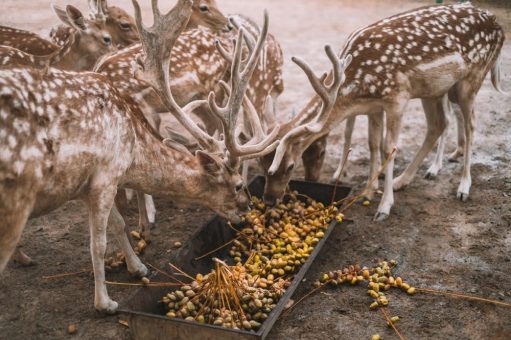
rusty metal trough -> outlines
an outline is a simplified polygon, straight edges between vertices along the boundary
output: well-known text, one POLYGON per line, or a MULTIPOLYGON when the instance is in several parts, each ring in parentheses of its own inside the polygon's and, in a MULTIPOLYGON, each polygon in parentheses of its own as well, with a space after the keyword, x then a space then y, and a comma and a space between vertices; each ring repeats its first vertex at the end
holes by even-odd
MULTIPOLYGON (((130 328, 133 339, 148 340, 179 339, 196 340, 265 339, 314 260, 317 256, 337 223, 332 221, 322 238, 306 261, 295 275, 291 284, 284 295, 257 332, 253 331, 236 330, 177 319, 170 319, 165 316, 165 308, 163 304, 157 302, 174 287, 162 287, 140 288, 121 304, 120 312, 127 314, 130 328)), ((227 226, 222 218, 215 216, 207 223, 197 230, 183 246, 170 260, 174 264, 191 275, 199 273, 208 273, 213 267, 212 256, 227 260, 229 247, 226 247, 197 262, 196 258, 226 243, 235 237, 235 232, 227 226)), ((290 181, 290 190, 295 190, 325 204, 331 203, 334 186, 326 184, 298 181, 290 181)), ((250 182, 249 189, 251 194, 261 198, 264 186, 264 177, 256 177, 250 182)), ((350 187, 337 187, 335 200, 339 200, 349 195, 350 187)), ((169 281, 164 275, 156 274, 151 277, 153 281, 163 282, 169 281)))

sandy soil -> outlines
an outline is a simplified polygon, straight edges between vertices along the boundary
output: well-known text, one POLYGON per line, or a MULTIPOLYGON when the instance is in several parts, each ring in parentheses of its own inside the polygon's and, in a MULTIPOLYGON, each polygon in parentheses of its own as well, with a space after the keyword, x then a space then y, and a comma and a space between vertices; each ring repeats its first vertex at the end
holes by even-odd
MULTIPOLYGON (((422 167, 416 179, 406 190, 396 193, 396 204, 389 219, 383 223, 371 222, 378 201, 367 207, 356 205, 347 214, 352 221, 335 230, 295 296, 300 297, 311 288, 310 283, 323 271, 339 268, 351 263, 372 264, 377 259, 398 259, 398 272, 416 286, 459 291, 511 302, 511 132, 511 98, 497 94, 486 81, 477 100, 477 120, 473 172, 473 187, 469 201, 463 204, 454 198, 462 168, 460 163, 447 163, 435 182, 423 179, 427 164, 422 167)), ((70 202, 55 212, 29 222, 21 242, 24 250, 35 258, 39 265, 26 269, 10 263, 0 282, 0 339, 67 339, 66 326, 74 322, 78 328, 77 339, 129 339, 128 329, 117 322, 122 316, 102 317, 93 310, 93 279, 89 273, 62 279, 46 280, 43 276, 90 269, 86 209, 81 202, 70 202)), ((289 60, 290 55, 301 55, 319 71, 329 66, 321 47, 327 42, 340 47, 349 33, 358 27, 389 15, 433 1, 319 0, 315 1, 269 0, 246 1, 217 0, 226 13, 244 13, 258 20, 263 8, 268 8, 271 15, 271 29, 281 42, 286 55, 285 79, 286 90, 278 106, 283 116, 304 104, 311 91, 306 79, 289 60)), ((511 332, 511 310, 486 304, 449 299, 428 295, 418 295, 412 298, 395 293, 390 295, 390 313, 403 317, 398 326, 406 339, 509 339, 511 332)), ((368 310, 368 300, 363 287, 344 287, 340 289, 328 289, 311 297, 277 323, 269 339, 369 339, 371 334, 379 332, 385 339, 395 337, 379 314, 368 310)), ((212 214, 201 208, 178 210, 168 200, 156 198, 161 236, 150 245, 143 259, 158 266, 168 258, 174 241, 183 241, 212 214)), ((46 33, 56 21, 48 7, 49 1, 3 0, 0 23, 46 33)), ((420 145, 425 129, 425 122, 417 102, 412 102, 404 124, 397 164, 397 173, 402 171, 420 145)), ((345 181, 359 189, 367 174, 366 119, 359 119, 355 133, 350 176, 345 181)), ((323 177, 326 181, 332 174, 341 150, 339 143, 343 128, 339 127, 332 136, 323 177)), ((506 44, 503 51, 503 87, 511 90, 511 45, 506 44)), ((511 5, 485 6, 494 10, 510 36, 511 26, 511 5)), ((110 287, 111 297, 121 301, 130 293, 131 289, 110 287)), ((125 271, 108 274, 108 280, 123 281, 132 280, 125 271)), ((137 216, 134 203, 129 212, 130 229, 136 229, 137 216)), ((451 128, 447 151, 455 147, 455 129, 451 128)), ((73 4, 85 9, 85 0, 72 0, 73 4)), ((130 1, 110 1, 131 9, 130 1)), ((108 252, 117 251, 117 246, 113 241, 108 252)), ((145 0, 146 16, 150 3, 145 0)))

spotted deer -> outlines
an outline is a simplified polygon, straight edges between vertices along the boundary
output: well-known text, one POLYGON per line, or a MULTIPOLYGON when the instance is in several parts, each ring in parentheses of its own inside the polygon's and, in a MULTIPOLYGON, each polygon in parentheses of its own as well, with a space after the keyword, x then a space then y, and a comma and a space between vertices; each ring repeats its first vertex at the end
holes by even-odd
MULTIPOLYGON (((170 69, 171 87, 174 97, 179 104, 183 105, 191 100, 198 99, 206 99, 210 91, 215 91, 221 101, 223 94, 218 85, 218 81, 229 78, 229 64, 218 50, 215 44, 216 38, 229 48, 232 48, 231 38, 235 36, 231 33, 220 34, 206 27, 191 27, 189 23, 186 29, 179 37, 172 52, 170 69)), ((105 57, 96 65, 95 71, 107 75, 115 86, 125 95, 131 96, 134 100, 141 104, 149 120, 159 132, 161 122, 160 113, 167 113, 168 109, 151 86, 132 77, 134 62, 143 55, 142 45, 135 44, 127 48, 105 57)), ((274 36, 268 33, 266 37, 260 59, 251 79, 247 92, 247 96, 254 105, 257 112, 264 112, 265 98, 269 95, 275 100, 283 92, 282 69, 283 60, 281 48, 274 36)), ((154 206, 150 197, 137 193, 139 200, 139 226, 146 239, 150 239, 150 230, 154 222, 154 206), (145 204, 140 203, 143 196, 145 204), (153 214, 147 214, 151 209, 153 214)), ((217 118, 210 115, 207 109, 200 107, 193 111, 198 116, 209 133, 213 134, 222 128, 220 122, 217 118)), ((243 16, 235 16, 232 20, 235 27, 244 29, 247 37, 257 38, 260 30, 259 26, 243 16)), ((167 126, 166 134, 193 148, 195 144, 188 138, 187 130, 181 131, 180 124, 174 124, 171 129, 167 126)), ((261 114, 261 118, 264 124, 269 116, 261 114)))
MULTIPOLYGON (((186 60, 173 59, 171 70, 171 85, 178 83, 179 87, 173 86, 172 91, 179 104, 184 105, 193 99, 206 98, 211 88, 204 84, 208 77, 201 76, 199 81, 195 83, 201 95, 197 95, 186 84, 195 80, 188 76, 196 63, 204 62, 202 55, 203 50, 209 51, 215 49, 212 37, 208 35, 204 36, 199 33, 203 31, 216 30, 229 31, 231 26, 227 19, 219 10, 215 1, 207 0, 203 1, 194 1, 191 17, 184 32, 180 36, 173 50, 173 55, 180 54, 186 52, 186 60), (203 48, 193 49, 188 46, 199 46, 203 43, 208 46, 203 48), (189 35, 191 31, 199 34, 189 35), (186 35, 194 37, 187 40, 186 35), (172 72, 178 68, 179 72, 172 72), (182 94, 187 94, 184 98, 182 94)), ((134 61, 142 55, 143 51, 141 43, 136 43, 129 47, 105 56, 98 62, 94 70, 107 75, 114 85, 118 87, 123 95, 129 95, 140 104, 151 124, 160 132, 161 119, 158 113, 167 111, 159 97, 150 86, 132 77, 134 61)), ((146 240, 150 242, 150 231, 154 226, 156 218, 156 209, 152 197, 139 192, 136 193, 139 211, 139 229, 146 240)), ((104 0, 98 2, 91 0, 89 4, 92 12, 96 18, 104 18, 111 9, 104 0)), ((217 122, 216 117, 211 117, 207 109, 200 107, 196 109, 202 113, 207 121, 217 122)), ((171 131, 171 136, 181 135, 182 131, 171 131)), ((125 193, 130 200, 134 192, 129 190, 125 193)), ((214 65, 215 57, 208 60, 214 65)), ((226 67, 219 71, 224 75, 226 67)), ((125 201, 124 197, 119 197, 119 201, 125 201)), ((63 30, 61 35, 66 35, 63 30)), ((111 27, 116 28, 117 24, 111 27)), ((56 39, 59 34, 55 34, 56 39)))
POLYGON ((71 46, 67 49, 67 53, 61 56, 52 66, 57 68, 76 71, 85 70, 91 70, 99 57, 115 50, 110 34, 106 31, 103 24, 95 21, 86 19, 80 11, 73 6, 69 5, 64 9, 54 5, 53 8, 59 19, 69 27, 70 33, 63 42, 60 47, 28 31, 0 27, 0 45, 10 46, 27 53, 40 56, 52 54, 60 50, 62 46, 71 46))
POLYGON ((137 105, 128 97, 123 97, 104 75, 90 72, 79 73, 50 69, 46 74, 32 68, 0 70, 0 201, 0 273, 4 270, 28 219, 45 214, 71 199, 81 199, 88 205, 91 240, 91 252, 95 282, 95 308, 106 313, 116 312, 118 304, 109 297, 105 283, 104 260, 107 224, 113 227, 126 259, 128 270, 135 275, 146 275, 148 271, 133 251, 123 227, 123 220, 114 206, 114 198, 118 188, 128 187, 147 192, 165 195, 182 204, 199 203, 234 221, 239 221, 239 214, 247 208, 249 200, 237 168, 241 159, 257 157, 275 149, 278 127, 271 134, 240 144, 233 136, 238 115, 248 82, 257 62, 268 24, 267 15, 260 37, 245 66, 241 68, 242 31, 235 52, 226 107, 216 106, 214 93, 210 95, 207 102, 195 101, 181 107, 176 103, 170 90, 168 72, 171 49, 191 14, 191 0, 180 0, 165 16, 159 12, 157 1, 153 1, 154 25, 148 29, 143 25, 138 1, 134 0, 137 24, 146 55, 135 75, 153 85, 169 108, 197 138, 203 149, 194 155, 178 144, 162 140, 150 126, 137 105), (224 125, 224 139, 220 141, 206 134, 198 127, 188 120, 188 110, 207 103, 224 125))
MULTIPOLYGON (((384 171, 385 175, 384 192, 375 217, 377 221, 386 219, 394 202, 393 191, 403 188, 411 181, 421 163, 443 132, 446 125, 448 98, 459 105, 462 111, 465 140, 464 151, 464 168, 457 195, 460 200, 467 200, 471 183, 470 171, 474 124, 474 100, 486 75, 490 70, 495 87, 499 88, 500 70, 500 53, 504 38, 504 34, 494 15, 468 4, 458 4, 446 6, 429 6, 396 15, 357 30, 348 39, 340 54, 341 60, 352 55, 353 61, 345 73, 346 81, 340 89, 338 97, 333 95, 329 97, 320 92, 323 102, 316 96, 309 104, 329 108, 325 114, 319 114, 310 122, 296 126, 282 138, 268 172, 265 193, 266 200, 272 201, 280 197, 291 175, 296 160, 311 143, 329 133, 330 129, 348 118, 361 113, 376 114, 386 111, 384 150, 385 157, 389 159, 384 171), (425 110, 428 126, 424 142, 405 172, 394 181, 393 174, 395 154, 392 149, 397 145, 402 117, 407 103, 411 98, 421 98, 425 110), (347 94, 350 87, 354 90, 347 94)), ((326 85, 312 77, 315 88, 326 85)), ((376 133, 372 137, 378 138, 381 134, 376 133)))

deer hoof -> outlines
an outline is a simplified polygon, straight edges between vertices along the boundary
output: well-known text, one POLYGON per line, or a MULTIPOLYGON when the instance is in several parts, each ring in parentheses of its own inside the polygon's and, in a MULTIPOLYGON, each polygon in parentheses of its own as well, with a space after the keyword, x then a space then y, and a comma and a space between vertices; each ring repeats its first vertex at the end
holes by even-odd
POLYGON ((148 275, 149 274, 149 270, 148 269, 144 264, 141 263, 134 268, 130 268, 129 273, 130 271, 130 274, 136 277, 144 277, 148 275))
POLYGON ((374 217, 373 221, 377 222, 381 222, 385 220, 389 217, 389 214, 381 212, 377 212, 374 217))
POLYGON ((23 252, 21 250, 17 250, 14 256, 13 255, 13 260, 17 263, 23 267, 27 267, 36 265, 37 263, 31 258, 23 252))
POLYGON ((151 232, 151 234, 155 236, 159 236, 161 233, 161 229, 154 223, 152 223, 150 228, 151 232))
POLYGON ((462 192, 458 191, 457 196, 458 199, 464 202, 468 201, 469 193, 462 192))
POLYGON ((436 179, 437 175, 438 174, 432 171, 428 171, 425 176, 425 179, 432 180, 436 179))
POLYGON ((118 303, 109 298, 105 301, 100 303, 95 303, 95 307, 98 312, 102 314, 109 315, 116 314, 117 312, 118 307, 118 303))
POLYGON ((463 152, 458 150, 456 150, 451 154, 449 155, 448 160, 449 162, 458 163, 460 158, 463 156, 463 152))

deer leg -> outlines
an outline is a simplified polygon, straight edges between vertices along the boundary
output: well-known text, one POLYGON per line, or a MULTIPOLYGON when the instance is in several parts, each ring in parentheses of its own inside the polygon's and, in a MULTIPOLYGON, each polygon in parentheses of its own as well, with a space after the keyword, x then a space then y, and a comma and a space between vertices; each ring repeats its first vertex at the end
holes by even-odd
MULTIPOLYGON (((370 153, 369 182, 375 177, 378 172, 380 166, 381 148, 383 133, 383 111, 379 112, 368 115, 368 141, 370 153)), ((368 183, 368 191, 365 195, 366 199, 371 200, 373 199, 375 192, 379 186, 378 179, 377 177, 370 183, 368 183)))
POLYGON ((248 179, 249 165, 248 160, 244 160, 242 164, 242 176, 244 183, 247 183, 248 185, 248 179))
MULTIPOLYGON (((117 187, 115 186, 98 189, 92 189, 90 193, 87 201, 89 209, 89 225, 91 237, 91 241, 90 248, 94 273, 95 287, 95 308, 99 311, 110 314, 115 313, 118 307, 118 303, 112 300, 108 294, 105 282, 104 257, 107 244, 107 238, 106 233, 108 218, 113 205, 117 187)), ((104 186, 103 182, 100 186, 104 186)))
POLYGON ((447 119, 445 114, 448 103, 448 99, 446 95, 441 97, 432 99, 422 99, 422 102, 427 122, 427 130, 425 138, 421 147, 412 161, 401 175, 394 180, 394 190, 399 190, 404 188, 411 182, 428 153, 432 150, 435 144, 444 131, 447 125, 447 119))
POLYGON ((141 261, 134 252, 127 235, 125 231, 125 223, 123 218, 117 209, 114 205, 110 212, 108 224, 114 228, 115 234, 126 260, 127 268, 130 273, 134 275, 142 277, 148 275, 148 269, 141 261))
MULTIPOLYGON (((9 260, 15 251, 20 238, 29 216, 32 204, 24 204, 17 209, 11 209, 11 206, 7 209, 2 209, 0 206, 0 214, 2 217, 0 220, 0 274, 3 272, 9 260)), ((0 197, 4 198, 2 196, 0 192, 0 197)))
POLYGON ((455 151, 449 155, 448 160, 451 162, 458 162, 460 157, 462 157, 464 153, 465 141, 465 130, 463 114, 460 110, 460 108, 455 106, 452 111, 456 119, 457 127, 457 146, 455 151))
MULTIPOLYGON (((458 94, 460 101, 460 106, 463 116, 465 138, 464 153, 464 166, 461 181, 457 193, 457 198, 465 202, 468 198, 471 185, 471 173, 470 173, 472 153, 472 147, 474 128, 474 109, 473 109, 475 94, 471 93, 466 94, 463 92, 458 94)), ((470 89, 471 84, 464 84, 470 89)), ((463 85, 459 86, 463 88, 463 85)))
POLYGON ((339 179, 347 175, 347 164, 345 165, 343 172, 342 167, 343 160, 346 159, 348 153, 351 147, 351 141, 355 123, 356 119, 356 115, 347 119, 346 124, 344 138, 344 143, 342 156, 338 166, 333 176, 332 181, 335 182, 339 179))
POLYGON ((150 241, 151 229, 151 224, 146 202, 146 195, 142 192, 136 190, 137 199, 139 214, 139 226, 140 232, 144 239, 148 242, 150 241))
POLYGON ((304 166, 305 174, 305 180, 308 181, 317 182, 320 178, 322 166, 323 165, 326 152, 327 139, 328 135, 327 135, 318 139, 311 144, 302 155, 302 162, 304 166))
POLYGON ((447 125, 448 127, 448 120, 446 120, 446 127, 443 132, 439 139, 437 147, 437 151, 434 159, 432 165, 428 169, 425 176, 426 179, 432 180, 436 178, 439 172, 443 167, 443 158, 445 147, 445 143, 447 138, 448 132, 447 125))
POLYGON ((382 221, 388 218, 392 206, 394 202, 393 183, 393 174, 395 154, 392 154, 393 149, 397 146, 401 125, 403 111, 406 100, 400 105, 395 105, 385 109, 386 115, 386 132, 384 150, 386 159, 389 159, 385 169, 384 192, 376 213, 374 219, 376 221, 382 221))
POLYGON ((22 251, 18 246, 12 256, 12 260, 25 267, 32 266, 36 264, 36 262, 22 251))

